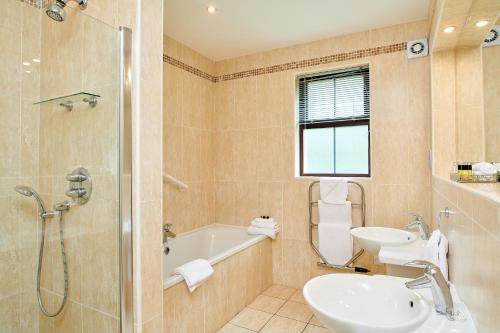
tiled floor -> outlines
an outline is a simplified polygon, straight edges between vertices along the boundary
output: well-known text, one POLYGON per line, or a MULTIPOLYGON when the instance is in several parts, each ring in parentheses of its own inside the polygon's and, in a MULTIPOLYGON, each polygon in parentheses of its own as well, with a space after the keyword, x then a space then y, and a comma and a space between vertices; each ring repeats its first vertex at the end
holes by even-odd
POLYGON ((302 295, 302 290, 285 286, 273 285, 258 297, 224 326, 218 333, 249 333, 253 332, 274 333, 330 333, 313 315, 305 301, 302 295))

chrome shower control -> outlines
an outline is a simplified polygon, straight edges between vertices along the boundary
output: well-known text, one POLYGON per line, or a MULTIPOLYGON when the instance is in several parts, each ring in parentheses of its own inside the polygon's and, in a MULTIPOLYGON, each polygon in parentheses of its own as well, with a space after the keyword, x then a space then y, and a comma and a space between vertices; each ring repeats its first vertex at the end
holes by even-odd
POLYGON ((74 188, 76 189, 71 189, 67 191, 66 190, 66 195, 72 198, 78 198, 83 196, 88 192, 83 188, 74 188))
POLYGON ((90 198, 92 191, 92 184, 91 177, 88 171, 84 168, 77 168, 70 174, 66 175, 66 180, 69 181, 70 185, 69 189, 66 191, 66 195, 71 198, 74 203, 78 205, 82 205, 86 203, 90 198))
POLYGON ((66 176, 66 180, 70 182, 82 182, 88 179, 87 178, 84 174, 83 174, 80 173, 76 174, 69 174, 66 176))

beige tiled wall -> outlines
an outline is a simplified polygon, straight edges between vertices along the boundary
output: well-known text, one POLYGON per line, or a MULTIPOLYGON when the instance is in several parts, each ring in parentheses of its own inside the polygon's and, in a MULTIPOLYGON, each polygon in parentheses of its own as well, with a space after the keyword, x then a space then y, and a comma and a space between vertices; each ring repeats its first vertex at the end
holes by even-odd
MULTIPOLYGON (((180 191, 170 183, 164 183, 164 193, 163 210, 164 222, 173 224, 174 232, 179 233, 213 223, 214 197, 213 152, 215 83, 164 62, 163 69, 164 85, 163 89, 164 117, 163 121, 164 163, 163 167, 164 173, 174 176, 187 184, 189 188, 187 191, 180 191)), ((214 73, 214 63, 182 44, 166 36, 164 40, 165 54, 207 73, 214 73)))
POLYGON ((469 47, 456 49, 456 122, 457 144, 457 159, 460 161, 484 161, 485 154, 484 137, 484 102, 482 54, 482 47, 469 47))
POLYGON ((456 79, 455 64, 455 51, 452 50, 436 52, 431 54, 431 69, 432 113, 432 150, 433 174, 443 177, 448 177, 452 169, 453 162, 457 161, 456 152, 456 104, 455 95, 456 88, 455 83, 456 79))
MULTIPOLYGON (((11 224, 1 223, 2 235, 10 234, 7 248, 2 250, 1 275, 9 280, 0 291, 1 319, 2 330, 9 332, 113 332, 119 329, 119 292, 117 240, 116 161, 117 153, 116 122, 117 98, 117 36, 112 37, 102 22, 112 27, 125 26, 133 28, 135 80, 133 87, 134 113, 133 117, 134 147, 134 241, 135 315, 136 331, 150 331, 162 325, 161 273, 162 175, 162 77, 161 69, 163 1, 118 0, 90 1, 87 10, 78 16, 73 13, 74 3, 67 7, 68 17, 64 23, 50 22, 41 10, 16 0, 1 1, 0 39, 3 46, 0 51, 3 64, 0 68, 1 86, 4 96, 0 114, 2 127, 0 138, 2 156, 0 164, 2 216, 9 216, 11 224), (37 243, 35 221, 36 212, 30 199, 21 199, 11 189, 17 184, 26 184, 39 189, 47 205, 63 199, 66 186, 63 176, 77 166, 86 166, 95 178, 93 199, 85 206, 72 208, 65 218, 65 227, 70 280, 70 298, 64 312, 55 319, 42 318, 38 324, 39 312, 34 301, 37 243), (41 96, 50 97, 82 89, 96 91, 103 94, 97 107, 89 111, 78 107, 70 114, 44 107, 35 107, 31 104, 41 96), (30 74, 24 72, 22 60, 41 59, 41 65, 32 64, 30 74), (40 87, 40 74, 44 84, 40 87), (41 75, 38 66, 43 68, 41 75)), ((50 223, 49 241, 42 284, 49 308, 53 308, 60 299, 62 282, 56 244, 55 223, 50 223)))
POLYGON ((433 177, 432 206, 433 216, 437 217, 439 211, 447 207, 456 213, 448 219, 443 217, 440 224, 438 218, 434 219, 434 226, 440 228, 447 236, 449 240, 449 268, 450 280, 456 287, 460 296, 467 305, 472 314, 478 332, 491 333, 499 331, 497 317, 500 304, 500 287, 498 283, 500 268, 496 263, 500 246, 500 187, 496 184, 460 184, 438 177, 433 177))
MULTIPOLYGON (((39 190, 49 209, 54 204, 68 199, 64 194, 68 187, 65 176, 77 167, 85 167, 91 173, 93 185, 92 197, 86 205, 72 207, 64 216, 64 228, 69 280, 69 293, 68 302, 63 312, 53 319, 40 315, 40 332, 95 330, 101 325, 114 332, 118 332, 120 311, 119 264, 117 175, 118 141, 117 133, 118 123, 117 113, 118 107, 118 34, 116 28, 106 25, 71 8, 67 8, 67 19, 63 22, 56 22, 42 14, 40 93, 41 100, 83 91, 101 95, 96 108, 90 108, 87 104, 75 102, 73 112, 68 112, 54 104, 42 104, 39 111, 40 122, 39 137, 40 181, 39 190), (103 59, 96 63, 95 58, 103 59)), ((63 268, 60 254, 59 227, 56 219, 47 222, 48 240, 45 251, 42 285, 47 298, 52 304, 47 307, 53 312, 62 301, 64 281, 62 275, 63 268)))
POLYGON ((6 0, 0 2, 0 58, 3 62, 0 66, 0 87, 2 94, 0 101, 0 278, 0 331, 5 332, 38 332, 38 312, 35 295, 35 278, 37 254, 37 233, 39 229, 36 206, 32 198, 25 198, 14 191, 14 186, 22 184, 37 188, 39 183, 38 172, 39 156, 38 152, 39 108, 32 105, 32 101, 39 98, 39 65, 35 63, 28 67, 23 66, 22 62, 40 58, 40 12, 36 8, 15 0, 6 0))
POLYGON ((163 291, 164 312, 163 316, 164 320, 163 333, 196 332, 215 333, 240 311, 266 289, 272 285, 271 242, 268 238, 228 258, 214 266, 214 274, 207 282, 190 294, 184 282, 179 283, 163 291))
POLYGON ((500 161, 500 131, 498 130, 500 127, 500 46, 483 48, 483 80, 484 92, 484 113, 485 135, 485 160, 490 161, 500 161))
MULTIPOLYGON (((408 60, 404 51, 311 68, 251 77, 216 83, 215 100, 214 172, 215 184, 215 222, 242 225, 247 225, 254 216, 271 215, 282 225, 282 232, 273 244, 273 277, 275 283, 299 287, 312 276, 322 273, 316 266, 316 259, 307 241, 307 225, 308 221, 307 196, 310 179, 296 179, 294 166, 295 120, 295 78, 297 74, 352 66, 362 63, 370 64, 372 117, 371 122, 372 176, 368 179, 361 179, 367 194, 367 225, 403 227, 408 221, 407 211, 415 211, 430 219, 430 171, 428 157, 430 146, 430 101, 429 58, 408 60)), ((217 75, 297 60, 391 44, 427 36, 427 22, 417 22, 333 38, 216 63, 217 75)), ((366 256, 359 262, 378 272, 381 268, 372 265, 370 257, 366 256)))

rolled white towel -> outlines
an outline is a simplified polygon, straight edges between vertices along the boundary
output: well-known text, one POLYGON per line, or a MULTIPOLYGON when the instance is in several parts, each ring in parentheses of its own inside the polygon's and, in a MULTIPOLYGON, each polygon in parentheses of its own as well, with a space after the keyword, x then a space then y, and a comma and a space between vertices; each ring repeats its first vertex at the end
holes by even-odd
POLYGON ((174 273, 182 276, 185 280, 190 292, 192 292, 210 277, 214 272, 212 267, 208 261, 204 259, 197 259, 176 268, 174 273))
POLYGON ((440 241, 438 245, 438 250, 439 266, 442 273, 444 277, 448 280, 448 265, 447 261, 448 247, 448 241, 446 237, 442 234, 441 233, 440 241))
POLYGON ((487 162, 480 162, 472 165, 473 174, 478 175, 489 175, 496 174, 497 172, 496 166, 492 164, 487 162))
POLYGON ((247 233, 251 235, 264 235, 269 237, 274 240, 279 232, 279 226, 275 229, 263 228, 255 227, 251 225, 250 225, 247 230, 247 233))
POLYGON ((252 226, 260 228, 265 228, 272 229, 276 228, 277 225, 273 218, 266 219, 260 218, 255 218, 251 223, 252 226))
POLYGON ((439 247, 438 249, 440 239, 441 237, 441 233, 439 230, 435 230, 431 235, 424 249, 423 256, 424 254, 424 259, 428 261, 433 263, 434 265, 439 266, 439 247))

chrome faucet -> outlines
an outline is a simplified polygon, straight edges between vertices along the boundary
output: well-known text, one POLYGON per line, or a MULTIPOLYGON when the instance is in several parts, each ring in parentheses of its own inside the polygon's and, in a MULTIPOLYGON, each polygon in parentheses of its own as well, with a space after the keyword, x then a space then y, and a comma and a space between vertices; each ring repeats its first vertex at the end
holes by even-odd
POLYGON ((164 252, 167 256, 170 250, 170 249, 168 245, 168 238, 175 238, 176 236, 177 235, 170 230, 172 228, 172 224, 164 224, 163 227, 163 240, 164 252))
POLYGON ((414 217, 415 221, 414 222, 407 225, 406 224, 406 228, 410 229, 414 229, 418 228, 420 237, 423 240, 428 240, 429 238, 428 228, 427 224, 426 224, 423 216, 417 214, 411 213, 409 213, 409 215, 414 217))
POLYGON ((449 284, 444 277, 439 267, 427 261, 421 260, 415 260, 405 264, 406 266, 419 267, 424 268, 424 275, 414 280, 405 283, 406 287, 410 289, 417 289, 430 288, 431 290, 435 307, 437 313, 444 315, 450 320, 454 320, 454 307, 449 284))

